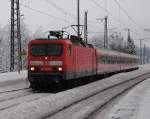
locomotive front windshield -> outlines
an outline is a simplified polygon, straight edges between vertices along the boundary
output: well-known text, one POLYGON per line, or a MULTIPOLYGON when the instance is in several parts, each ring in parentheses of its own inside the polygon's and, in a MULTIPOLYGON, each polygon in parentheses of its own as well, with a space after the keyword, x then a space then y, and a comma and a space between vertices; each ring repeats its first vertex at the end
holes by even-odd
POLYGON ((34 44, 31 46, 31 50, 29 51, 31 51, 31 55, 36 55, 41 56, 45 55, 43 56, 48 55, 61 55, 62 51, 62 45, 58 44, 34 44))

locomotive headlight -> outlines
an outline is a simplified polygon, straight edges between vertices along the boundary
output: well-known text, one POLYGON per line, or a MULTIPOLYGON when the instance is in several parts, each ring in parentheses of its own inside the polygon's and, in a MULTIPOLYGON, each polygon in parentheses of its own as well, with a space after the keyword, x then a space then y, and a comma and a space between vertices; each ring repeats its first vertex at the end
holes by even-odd
POLYGON ((30 70, 33 71, 35 70, 35 67, 31 67, 30 70))
POLYGON ((62 67, 58 67, 58 71, 62 71, 63 70, 62 67))
POLYGON ((49 59, 47 58, 49 57, 45 57, 45 60, 49 59))

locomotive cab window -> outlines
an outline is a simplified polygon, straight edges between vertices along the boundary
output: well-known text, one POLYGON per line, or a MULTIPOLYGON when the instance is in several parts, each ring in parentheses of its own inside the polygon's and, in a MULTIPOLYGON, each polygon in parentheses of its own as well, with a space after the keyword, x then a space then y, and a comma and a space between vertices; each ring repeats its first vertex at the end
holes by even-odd
POLYGON ((61 55, 62 53, 62 45, 60 44, 33 44, 31 47, 30 52, 31 50, 31 55, 61 55))

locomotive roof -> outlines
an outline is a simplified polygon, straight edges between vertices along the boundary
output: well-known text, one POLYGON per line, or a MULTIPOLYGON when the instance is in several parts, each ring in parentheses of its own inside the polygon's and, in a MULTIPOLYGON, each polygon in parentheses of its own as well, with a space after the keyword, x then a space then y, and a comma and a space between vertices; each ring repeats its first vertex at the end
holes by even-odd
POLYGON ((94 47, 90 44, 85 43, 84 41, 80 39, 81 40, 75 39, 64 38, 62 39, 53 39, 43 38, 40 38, 32 40, 31 39, 30 43, 44 43, 42 42, 49 43, 47 42, 56 43, 63 43, 61 44, 65 43, 70 44, 75 44, 80 46, 93 48, 94 47))
POLYGON ((71 45, 71 41, 68 39, 60 39, 62 40, 58 39, 53 39, 43 38, 39 38, 37 39, 31 40, 30 43, 46 43, 51 42, 56 43, 60 42, 58 43, 70 43, 71 45))

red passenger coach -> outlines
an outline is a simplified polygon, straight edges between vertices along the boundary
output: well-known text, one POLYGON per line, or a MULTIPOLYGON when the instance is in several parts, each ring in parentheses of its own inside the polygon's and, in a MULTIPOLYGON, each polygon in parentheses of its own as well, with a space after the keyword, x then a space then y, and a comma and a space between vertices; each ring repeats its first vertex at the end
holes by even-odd
POLYGON ((71 39, 52 39, 39 39, 31 40, 28 46, 28 78, 33 89, 41 88, 49 86, 52 84, 57 83, 64 83, 64 81, 74 79, 80 78, 82 77, 96 75, 96 51, 94 48, 90 47, 86 44, 81 41, 79 43, 79 39, 73 38, 71 39))
POLYGON ((136 55, 132 55, 118 52, 105 50, 97 50, 97 74, 103 74, 114 73, 122 71, 126 71, 133 70, 138 68, 139 60, 139 59, 136 55))

